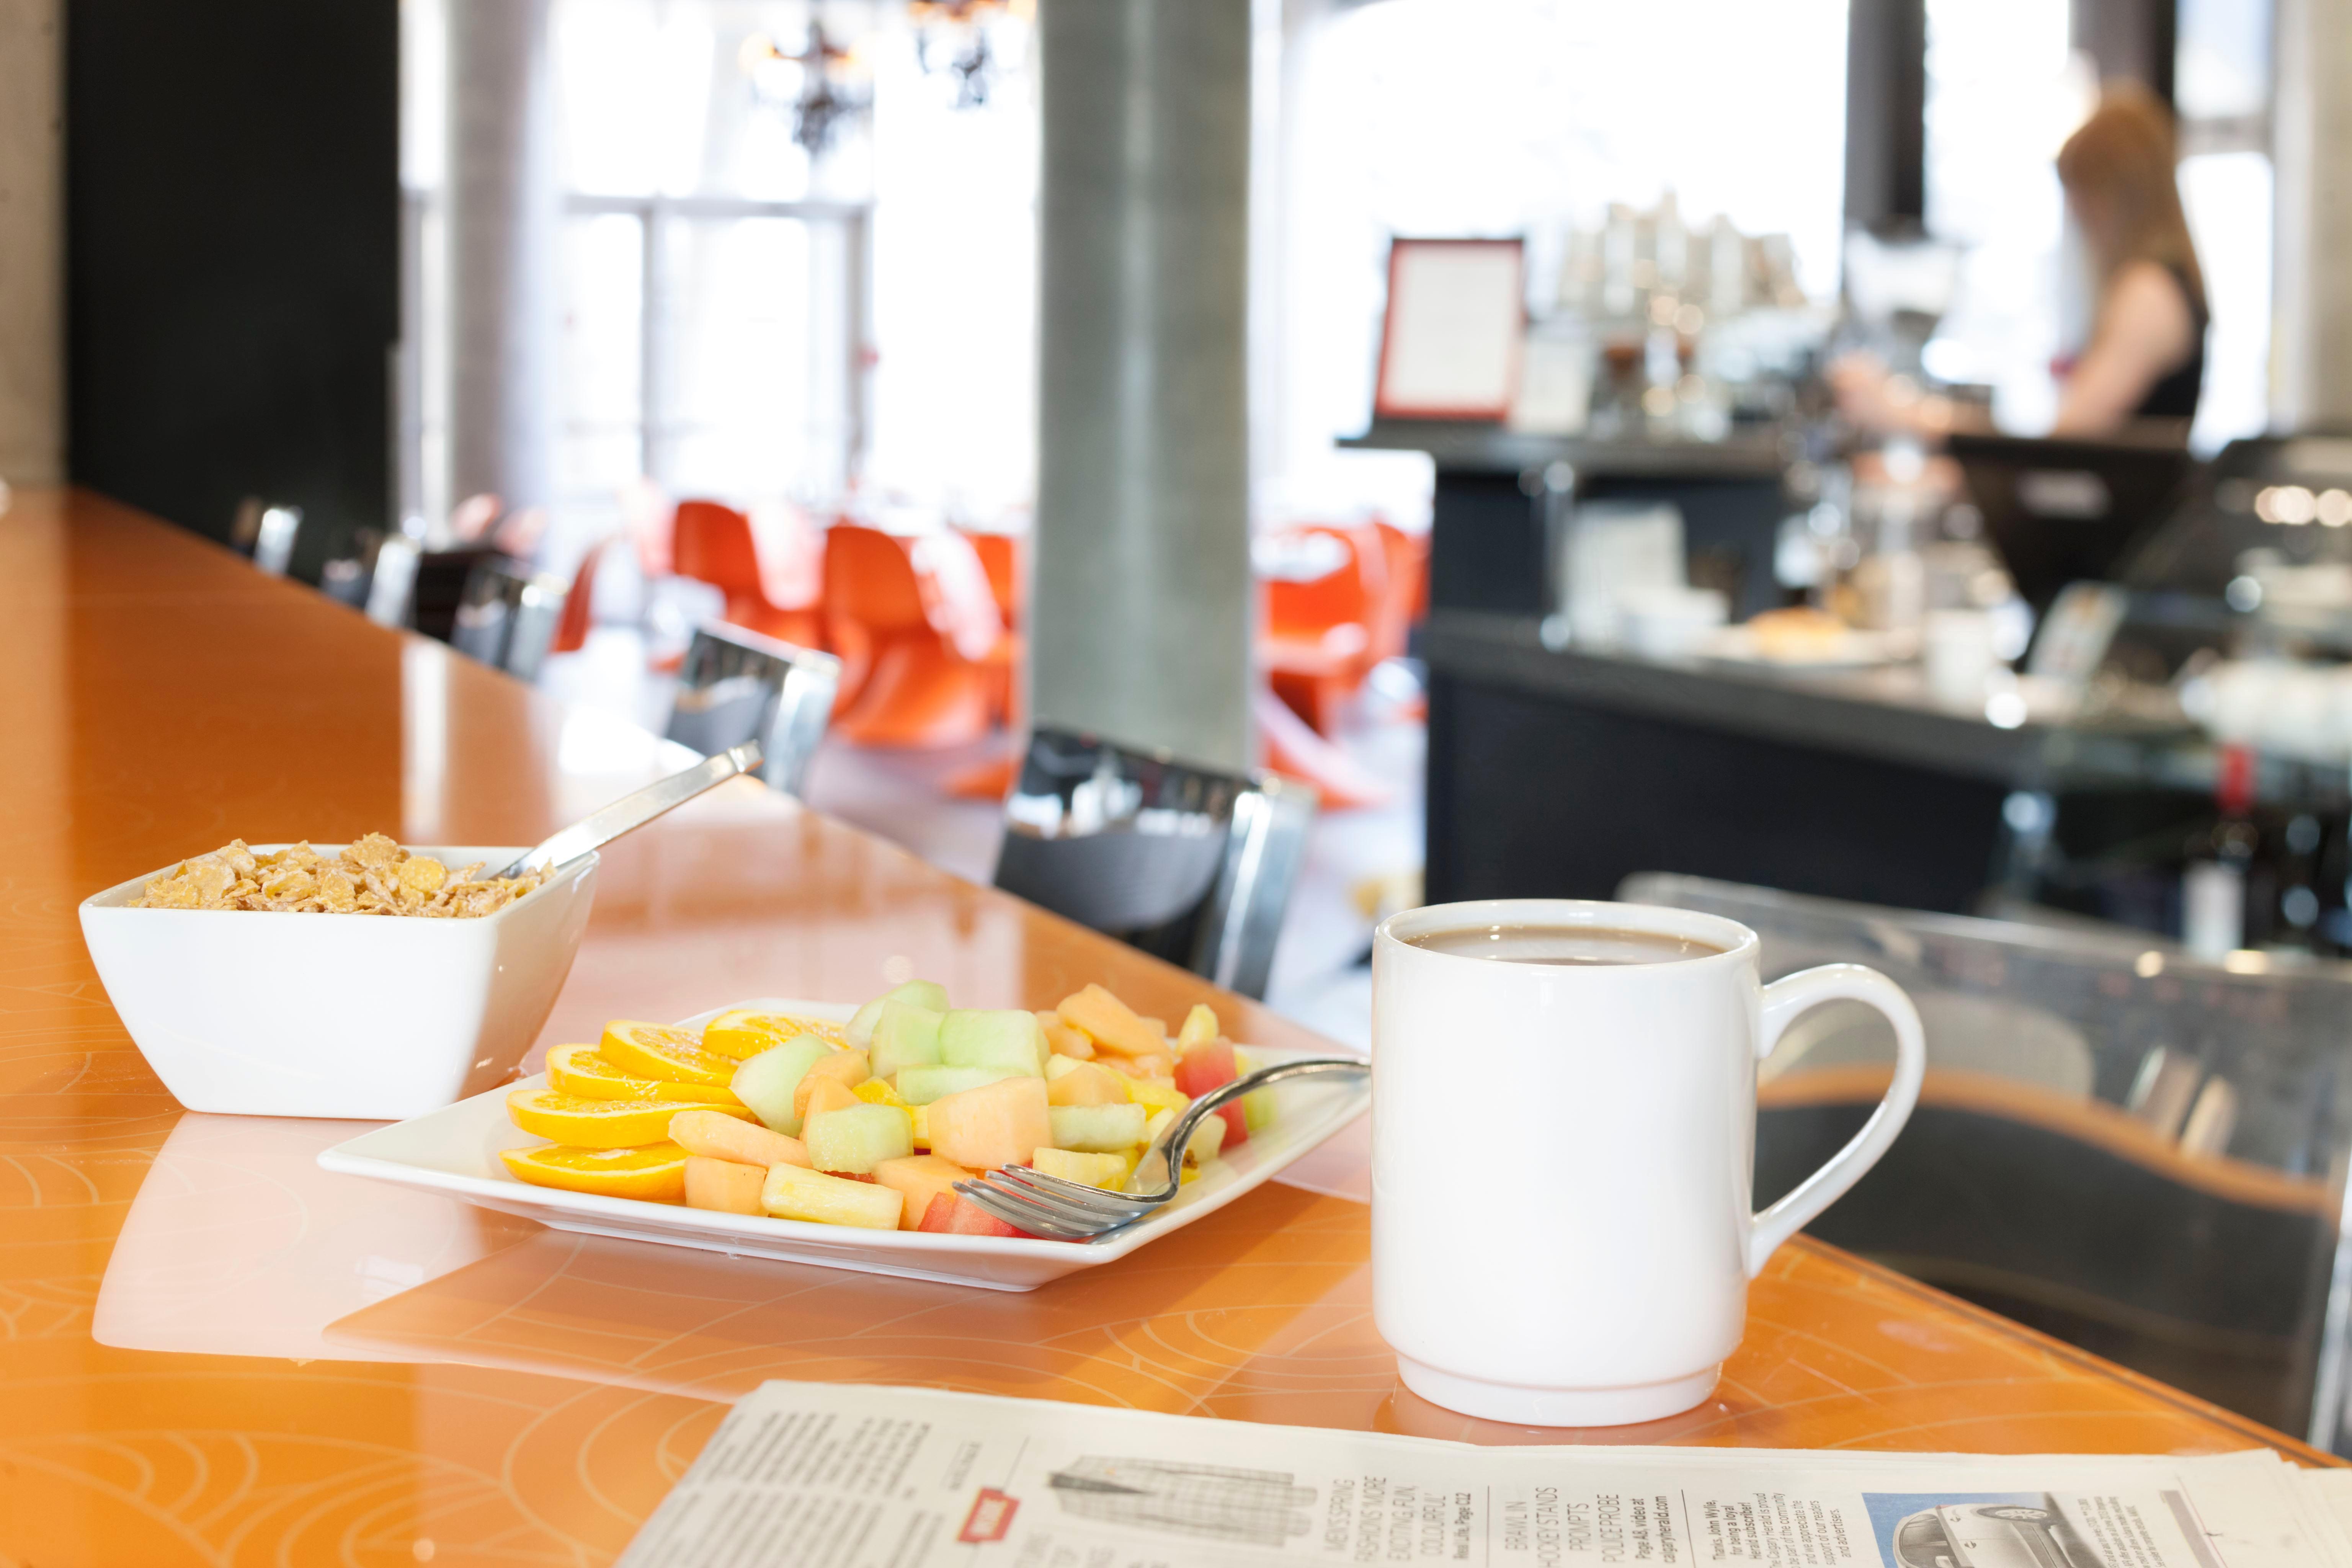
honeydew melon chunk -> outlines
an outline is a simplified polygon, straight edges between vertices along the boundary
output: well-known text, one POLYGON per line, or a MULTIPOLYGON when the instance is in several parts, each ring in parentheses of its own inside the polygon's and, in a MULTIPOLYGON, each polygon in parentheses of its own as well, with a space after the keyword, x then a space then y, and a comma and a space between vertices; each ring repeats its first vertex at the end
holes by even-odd
POLYGON ((1054 1148, 1077 1152, 1113 1153, 1143 1142, 1148 1118, 1142 1106, 1130 1103, 1049 1106, 1048 1117, 1054 1148))
POLYGON ((761 1205, 767 1214, 784 1219, 887 1230, 897 1229, 904 1199, 893 1188, 783 1164, 770 1167, 761 1193, 761 1205))
POLYGON ((936 1065, 941 1061, 940 1029, 947 1014, 901 1001, 886 999, 872 1027, 869 1047, 873 1073, 878 1077, 891 1077, 906 1066, 936 1065))
POLYGON ((905 1158, 913 1152, 911 1121, 905 1110, 893 1106, 859 1103, 852 1107, 812 1112, 806 1119, 803 1141, 813 1165, 820 1171, 865 1175, 884 1161, 905 1158))
POLYGON ((1114 1191, 1123 1184, 1129 1173, 1128 1162, 1118 1153, 1076 1151, 1048 1147, 1036 1150, 1031 1164, 1037 1172, 1095 1187, 1114 1191))
POLYGON ((911 1107, 927 1106, 945 1097, 1022 1075, 989 1068, 941 1066, 915 1066, 901 1069, 895 1080, 898 1094, 911 1107))
POLYGON ((946 1067, 990 1068, 1042 1079, 1051 1054, 1044 1032, 1034 1014, 1022 1010, 958 1010, 945 1014, 938 1036, 939 1061, 946 1067))
POLYGON ((854 1047, 863 1049, 870 1045, 873 1031, 884 1005, 894 1000, 943 1014, 950 1005, 945 987, 936 983, 918 980, 904 984, 862 1005, 845 1028, 845 1043, 854 1047))
POLYGON ((933 1152, 970 1169, 985 1170, 1027 1163, 1035 1150, 1054 1143, 1045 1086, 1042 1078, 1008 1077, 995 1082, 942 1098, 929 1104, 926 1123, 933 1152))
POLYGON ((745 1060, 735 1072, 729 1087, 770 1129, 789 1136, 800 1135, 803 1118, 795 1108, 795 1092, 809 1069, 834 1054, 832 1046, 814 1036, 800 1036, 745 1060))

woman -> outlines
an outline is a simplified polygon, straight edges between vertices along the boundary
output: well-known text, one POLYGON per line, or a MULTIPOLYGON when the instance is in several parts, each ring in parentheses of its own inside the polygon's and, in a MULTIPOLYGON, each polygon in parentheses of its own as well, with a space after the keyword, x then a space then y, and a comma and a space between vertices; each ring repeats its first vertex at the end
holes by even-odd
MULTIPOLYGON (((2056 166, 2069 208, 2097 270, 2098 303, 2090 342, 2068 368, 2052 436, 2096 438, 2130 432, 2185 438, 2198 405, 2203 373, 2208 314, 2201 275, 2178 192, 2174 131, 2168 111, 2147 89, 2126 82, 2107 88, 2093 115, 2062 146, 2056 166)), ((1847 360, 1832 367, 1831 377, 1845 414, 1863 425, 1937 436, 1971 420, 1947 398, 1904 396, 1906 388, 1873 363, 1847 360)))

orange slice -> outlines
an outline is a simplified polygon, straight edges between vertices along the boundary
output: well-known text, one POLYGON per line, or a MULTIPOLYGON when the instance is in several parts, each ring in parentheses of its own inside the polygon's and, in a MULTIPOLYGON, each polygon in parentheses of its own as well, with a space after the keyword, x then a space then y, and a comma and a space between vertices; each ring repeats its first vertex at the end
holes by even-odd
POLYGON ((521 1130, 574 1148, 606 1149, 652 1143, 666 1139, 670 1118, 684 1109, 709 1110, 749 1119, 748 1110, 712 1105, 685 1106, 677 1101, 646 1100, 613 1100, 573 1096, 553 1089, 519 1089, 509 1092, 507 1101, 510 1121, 521 1130))
POLYGON ((625 1074, 679 1082, 728 1086, 740 1062, 736 1058, 703 1049, 697 1037, 680 1029, 643 1022, 617 1020, 609 1023, 599 1044, 599 1052, 625 1074))
POLYGON ((704 1026, 700 1043, 704 1050, 737 1059, 745 1059, 800 1035, 812 1035, 838 1048, 846 1046, 845 1027, 842 1024, 782 1014, 738 1009, 719 1015, 704 1026))
POLYGON ((571 1096, 604 1100, 661 1100, 731 1109, 741 1104, 730 1089, 714 1084, 683 1082, 629 1075, 602 1055, 595 1046, 576 1044, 555 1047, 548 1055, 547 1070, 551 1088, 571 1096))
POLYGON ((687 1152, 677 1145, 665 1141, 627 1147, 583 1148, 554 1145, 501 1151, 501 1159, 516 1178, 531 1184, 600 1195, 675 1203, 684 1201, 687 1152))

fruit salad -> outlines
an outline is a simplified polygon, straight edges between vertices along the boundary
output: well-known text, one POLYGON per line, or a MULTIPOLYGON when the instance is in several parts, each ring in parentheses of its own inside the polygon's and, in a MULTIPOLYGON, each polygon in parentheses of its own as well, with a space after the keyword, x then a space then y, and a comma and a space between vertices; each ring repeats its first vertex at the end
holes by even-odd
MULTIPOLYGON (((695 1031, 622 1019, 609 1023, 597 1045, 562 1045, 549 1053, 546 1087, 513 1089, 507 1103, 513 1125, 549 1142, 500 1154, 512 1175, 531 1184, 751 1215, 868 1228, 1009 1237, 1027 1235, 956 1194, 954 1184, 1013 1164, 1106 1189, 1122 1188, 1153 1142, 1198 1096, 1234 1079, 1244 1064, 1210 1006, 1194 1005, 1175 1036, 1096 984, 1046 1011, 953 1009, 942 986, 916 980, 865 1005, 846 1025, 777 1013, 731 1010, 695 1031)), ((1268 1113, 1262 1092, 1221 1108, 1192 1135, 1180 1181, 1243 1142, 1268 1113)))

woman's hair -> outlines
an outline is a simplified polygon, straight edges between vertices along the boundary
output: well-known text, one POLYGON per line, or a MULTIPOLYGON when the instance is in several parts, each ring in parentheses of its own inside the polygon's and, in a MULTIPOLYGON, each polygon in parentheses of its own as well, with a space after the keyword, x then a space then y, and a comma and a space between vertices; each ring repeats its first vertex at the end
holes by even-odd
POLYGON ((2177 272, 2198 307, 2206 302, 2202 277, 2180 202, 2176 178, 2176 142, 2171 114, 2151 92, 2134 82, 2108 84, 2093 113, 2067 140, 2057 155, 2058 177, 2077 205, 2099 215, 2098 233, 2087 233, 2102 279, 2110 279, 2129 263, 2145 259, 2177 272))

